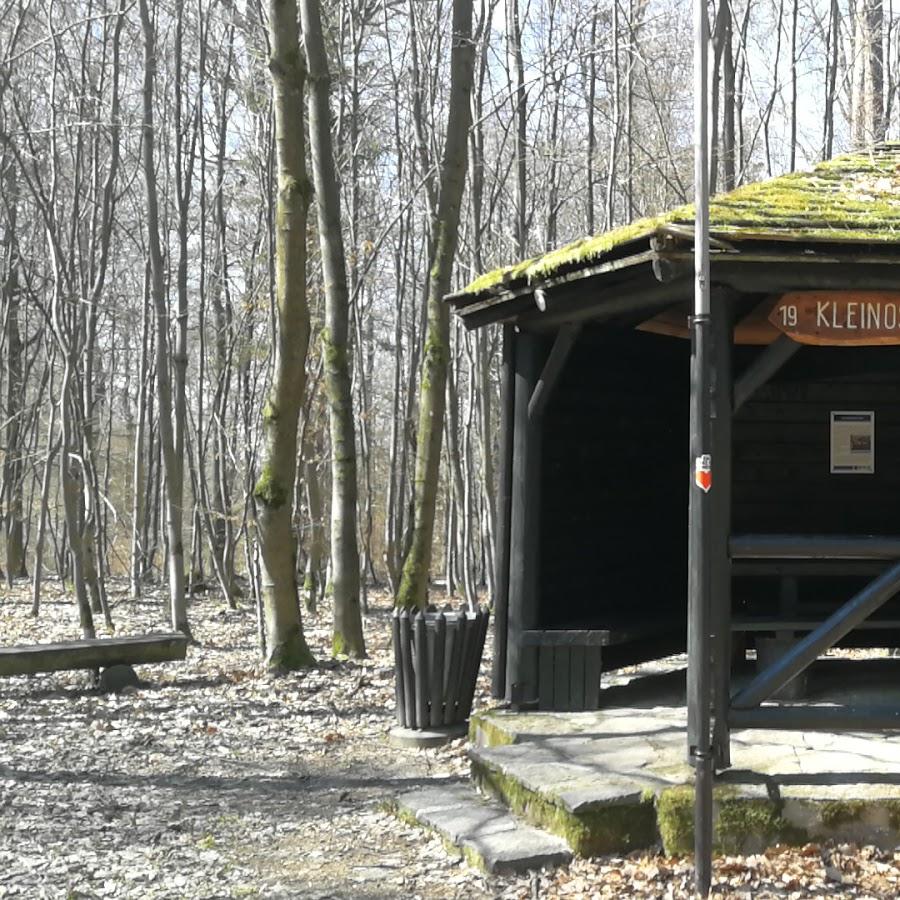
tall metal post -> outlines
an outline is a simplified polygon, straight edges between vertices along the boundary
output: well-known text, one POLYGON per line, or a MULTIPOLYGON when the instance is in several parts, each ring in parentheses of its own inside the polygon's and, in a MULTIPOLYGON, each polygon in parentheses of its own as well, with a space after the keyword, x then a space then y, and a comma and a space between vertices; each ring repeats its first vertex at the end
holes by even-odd
POLYGON ((695 299, 691 327, 692 342, 690 428, 691 436, 691 476, 689 514, 688 680, 687 689, 688 719, 688 753, 695 770, 695 890, 700 897, 708 897, 711 881, 712 857, 712 796, 713 754, 710 730, 711 646, 711 587, 710 550, 714 469, 711 453, 711 415, 712 403, 709 259, 708 47, 708 20, 706 0, 694 0, 694 129, 695 149, 695 299))

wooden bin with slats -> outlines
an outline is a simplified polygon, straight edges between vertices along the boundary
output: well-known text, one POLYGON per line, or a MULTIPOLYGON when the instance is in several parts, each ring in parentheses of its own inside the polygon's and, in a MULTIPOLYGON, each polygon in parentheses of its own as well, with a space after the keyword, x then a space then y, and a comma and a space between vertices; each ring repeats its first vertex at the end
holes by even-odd
POLYGON ((417 612, 412 615, 407 611, 395 612, 392 621, 395 662, 396 715, 400 727, 419 730, 463 724, 470 716, 489 619, 489 610, 479 609, 475 612, 417 612))

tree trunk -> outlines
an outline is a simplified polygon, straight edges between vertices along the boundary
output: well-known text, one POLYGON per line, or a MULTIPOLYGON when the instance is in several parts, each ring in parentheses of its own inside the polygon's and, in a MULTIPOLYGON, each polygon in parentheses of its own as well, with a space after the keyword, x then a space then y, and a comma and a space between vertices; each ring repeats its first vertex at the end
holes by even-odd
POLYGON ((183 319, 179 308, 178 337, 172 361, 176 376, 176 395, 174 405, 172 385, 169 374, 169 314, 166 295, 164 263, 159 233, 159 207, 154 154, 155 135, 153 98, 156 63, 155 35, 147 0, 139 1, 144 43, 143 111, 143 147, 142 160, 146 194, 146 213, 151 281, 150 292, 156 315, 156 374, 158 394, 158 425, 165 473, 166 501, 166 523, 171 625, 190 637, 186 603, 183 534, 183 445, 176 417, 183 422, 184 406, 183 388, 182 361, 176 357, 187 354, 183 339, 186 328, 186 312, 183 319))
POLYGON ((512 63, 515 70, 515 86, 511 85, 510 95, 514 98, 513 109, 516 126, 515 137, 516 193, 516 227, 515 231, 517 255, 520 259, 525 257, 527 245, 527 228, 526 195, 527 185, 526 154, 527 133, 526 94, 522 45, 522 31, 518 0, 508 0, 507 12, 507 32, 508 54, 512 56, 512 63))
POLYGON ((827 43, 826 72, 822 156, 823 160, 830 160, 833 154, 834 132, 834 110, 835 106, 839 49, 840 29, 840 12, 838 0, 831 0, 827 43))
POLYGON ((307 429, 306 441, 302 451, 303 463, 303 478, 306 497, 306 504, 309 521, 309 539, 306 569, 304 583, 304 601, 306 610, 311 613, 315 613, 319 602, 324 594, 325 568, 324 564, 325 550, 324 504, 323 499, 314 437, 310 433, 311 429, 307 429))
POLYGON ((798 128, 798 62, 797 58, 798 46, 798 34, 799 0, 794 0, 792 11, 791 38, 791 106, 790 131, 790 146, 789 169, 792 173, 796 168, 796 159, 798 128))
MULTIPOLYGON (((56 404, 51 403, 50 417, 47 432, 47 453, 42 477, 38 519, 38 529, 35 543, 32 579, 32 615, 37 617, 39 613, 43 571, 43 558, 52 473, 53 469, 53 460, 60 444, 54 436, 56 424, 56 404)), ((53 382, 51 374, 50 395, 53 396, 53 382)))
POLYGON ((330 124, 329 86, 330 81, 318 0, 300 0, 309 82, 310 141, 324 285, 326 326, 321 335, 324 359, 325 390, 328 402, 331 446, 331 557, 334 617, 333 622, 332 652, 362 659, 366 654, 360 606, 360 565, 357 538, 357 469, 349 355, 349 300, 340 208, 340 197, 335 170, 330 124))
POLYGON ((457 241, 460 209, 466 173, 468 132, 471 122, 470 96, 472 88, 474 64, 474 49, 471 38, 472 20, 472 0, 454 0, 450 90, 448 119, 441 173, 437 219, 434 225, 433 258, 429 270, 427 305, 428 323, 422 365, 415 484, 415 512, 412 544, 405 560, 397 604, 406 608, 425 608, 431 559, 443 426, 449 347, 449 311, 442 299, 449 291, 457 241))
POLYGON ((15 249, 15 233, 17 225, 17 188, 14 164, 10 161, 3 175, 3 182, 8 219, 0 261, 4 267, 6 276, 0 288, 3 300, 0 309, 5 309, 6 327, 6 385, 6 426, 3 481, 4 496, 0 493, 0 500, 5 500, 5 504, 6 574, 10 587, 14 578, 27 576, 24 537, 23 506, 24 454, 22 446, 24 403, 23 348, 19 324, 20 296, 18 281, 18 262, 15 249))
POLYGON ((733 21, 730 6, 725 6, 723 28, 723 48, 722 67, 723 73, 722 126, 723 191, 731 191, 736 185, 735 134, 735 69, 733 43, 733 21))
POLYGON ((620 46, 619 11, 619 0, 613 0, 612 9, 612 33, 613 47, 612 64, 613 68, 612 79, 612 106, 610 117, 609 155, 605 195, 605 229, 609 230, 615 227, 615 193, 619 143, 621 128, 620 46))
POLYGON ((298 421, 305 388, 305 365, 310 333, 310 320, 306 297, 306 222, 311 190, 306 171, 303 102, 305 73, 300 52, 296 0, 269 0, 270 64, 274 93, 275 133, 278 176, 278 190, 275 217, 275 285, 277 320, 273 382, 263 414, 266 459, 254 491, 258 509, 262 572, 262 594, 267 664, 274 671, 294 670, 314 663, 303 634, 294 562, 295 545, 291 522, 291 504, 297 464, 298 421))
POLYGON ((144 281, 144 308, 142 318, 140 366, 136 400, 137 405, 134 432, 132 491, 132 522, 130 576, 130 596, 135 602, 141 598, 141 589, 146 566, 146 544, 144 540, 146 511, 145 499, 146 479, 146 469, 144 459, 144 448, 147 419, 147 383, 149 379, 150 324, 149 275, 147 270, 144 281))

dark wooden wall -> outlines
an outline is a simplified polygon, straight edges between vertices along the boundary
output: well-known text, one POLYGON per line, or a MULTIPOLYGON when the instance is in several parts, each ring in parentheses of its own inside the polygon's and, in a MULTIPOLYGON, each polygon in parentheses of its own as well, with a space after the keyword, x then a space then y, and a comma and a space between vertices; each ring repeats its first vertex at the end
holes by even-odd
MULTIPOLYGON (((734 449, 733 532, 900 535, 900 348, 829 348, 803 347, 772 381, 758 391, 739 412, 733 424, 734 449), (830 412, 834 410, 875 410, 875 475, 830 474, 830 412)), ((847 599, 867 579, 836 577, 802 579, 798 583, 801 602, 834 604, 847 599)), ((774 579, 743 578, 735 580, 735 599, 738 607, 752 606, 754 613, 777 605, 778 588, 774 579)), ((746 364, 758 348, 737 348, 736 367, 746 364)))
MULTIPOLYGON (((644 621, 669 621, 683 630, 686 607, 689 361, 689 342, 629 329, 584 329, 551 399, 544 418, 541 479, 539 627, 614 627, 644 621)), ((900 534, 900 348, 804 348, 739 411, 734 423, 733 532, 900 534), (872 475, 830 475, 830 412, 842 409, 876 410, 876 473, 872 475)), ((867 579, 838 577, 801 579, 800 598, 835 604, 848 598, 867 579)), ((736 606, 778 608, 778 578, 742 577, 734 580, 736 606)), ((738 346, 734 364, 738 373, 760 350, 738 346)))
POLYGON ((733 526, 736 532, 864 534, 900 534, 900 348, 866 349, 803 347, 773 382, 762 387, 737 414, 733 428, 734 450, 733 526), (875 475, 830 474, 830 412, 834 410, 875 410, 875 475))
POLYGON ((647 617, 666 617, 682 627, 685 617, 688 449, 689 345, 686 341, 625 329, 583 330, 544 415, 541 500, 540 606, 542 627, 573 625, 611 627, 618 622, 633 623, 647 617))

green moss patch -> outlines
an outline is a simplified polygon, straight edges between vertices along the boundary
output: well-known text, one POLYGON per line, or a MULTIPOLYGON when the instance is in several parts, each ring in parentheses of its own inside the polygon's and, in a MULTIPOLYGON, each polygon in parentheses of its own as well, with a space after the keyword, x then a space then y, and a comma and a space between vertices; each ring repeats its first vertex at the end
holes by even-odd
POLYGON ((281 674, 315 666, 315 660, 299 630, 287 640, 272 649, 268 659, 268 670, 274 674, 281 674))
POLYGON ((280 508, 287 502, 288 496, 287 490, 274 473, 268 462, 264 467, 254 489, 254 496, 272 510, 280 508))
POLYGON ((759 799, 728 795, 716 799, 717 814, 715 823, 714 846, 720 852, 733 854, 752 851, 759 852, 776 843, 802 845, 808 839, 805 831, 793 825, 783 818, 780 805, 769 799, 759 799))
MULTIPOLYGON (((714 847, 717 852, 730 854, 760 850, 777 843, 801 845, 806 842, 808 837, 805 831, 793 825, 783 817, 780 804, 770 799, 746 797, 736 793, 732 787, 720 786, 714 789, 714 847)), ((657 802, 658 825, 665 852, 669 855, 682 855, 692 853, 694 848, 694 790, 692 786, 685 785, 666 789, 660 795, 657 802)))
MULTIPOLYGON (((796 172, 744 186, 710 200, 710 228, 713 235, 732 240, 768 238, 795 241, 845 241, 875 243, 900 243, 900 143, 888 143, 866 152, 851 153, 817 165, 809 172, 796 172)), ((688 205, 593 236, 578 240, 546 254, 483 274, 464 289, 463 294, 475 295, 501 289, 516 282, 534 283, 575 268, 593 264, 632 242, 649 238, 668 225, 693 226, 693 207, 688 205)))
POLYGON ((856 800, 845 801, 839 800, 832 800, 820 805, 820 817, 823 825, 830 828, 857 821, 863 816, 866 805, 864 801, 856 800))
POLYGON ((469 738, 470 742, 479 746, 490 747, 506 746, 516 742, 516 735, 508 731, 489 713, 478 713, 470 715, 469 730, 469 738))
POLYGON ((900 800, 885 800, 880 803, 887 810, 888 821, 890 828, 895 831, 900 831, 900 800))
POLYGON ((665 853, 671 856, 687 854, 693 852, 694 846, 693 807, 694 801, 694 788, 687 786, 677 786, 663 791, 657 801, 657 816, 659 830, 665 853))
POLYGON ((608 805, 576 813, 570 811, 552 797, 529 789, 513 778, 492 767, 473 760, 472 774, 475 781, 483 790, 499 798, 514 812, 533 824, 563 838, 577 855, 588 856, 625 852, 653 847, 657 842, 656 815, 652 796, 645 795, 640 801, 608 805))

